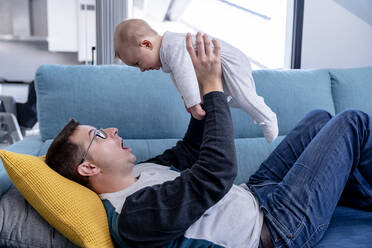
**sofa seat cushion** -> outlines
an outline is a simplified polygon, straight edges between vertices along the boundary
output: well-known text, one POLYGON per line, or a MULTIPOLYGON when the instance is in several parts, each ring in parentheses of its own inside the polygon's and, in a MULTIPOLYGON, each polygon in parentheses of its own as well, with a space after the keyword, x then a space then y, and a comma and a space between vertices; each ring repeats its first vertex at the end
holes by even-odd
POLYGON ((372 115, 372 106, 371 102, 372 92, 372 67, 366 67, 362 68, 342 69, 334 69, 330 70, 335 107, 337 113, 338 113, 346 109, 358 109, 364 111, 370 115, 372 115))
POLYGON ((19 190, 24 197, 40 214, 44 219, 75 244, 82 247, 105 247, 109 248, 113 246, 109 230, 106 212, 102 203, 97 194, 85 187, 63 177, 48 167, 43 158, 0 150, 0 155, 6 170, 15 187, 19 190))
POLYGON ((343 247, 352 248, 367 248, 372 246, 372 212, 368 212, 350 208, 342 206, 338 206, 332 218, 328 229, 323 238, 320 242, 316 247, 317 248, 343 247))
MULTIPOLYGON (((268 144, 264 138, 247 138, 235 139, 236 150, 238 166, 238 174, 235 180, 235 184, 246 183, 251 175, 255 172, 263 161, 275 148, 284 138, 286 136, 280 136, 272 143, 268 144)), ((127 147, 131 147, 132 153, 136 156, 137 164, 161 154, 166 150, 176 145, 178 139, 125 139, 124 141, 127 147)), ((46 152, 52 140, 46 140, 41 150, 41 151, 46 152)))
POLYGON ((237 153, 238 171, 237 176, 234 183, 236 184, 247 183, 251 175, 254 174, 261 164, 271 153, 275 148, 286 136, 279 136, 274 142, 268 144, 264 138, 247 138, 235 139, 236 155, 237 153))

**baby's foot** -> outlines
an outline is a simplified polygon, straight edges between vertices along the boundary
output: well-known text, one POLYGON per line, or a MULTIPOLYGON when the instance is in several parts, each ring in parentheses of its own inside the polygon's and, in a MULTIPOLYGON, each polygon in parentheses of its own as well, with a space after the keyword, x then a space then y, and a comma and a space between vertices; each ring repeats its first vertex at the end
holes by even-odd
POLYGON ((202 120, 206 114, 204 110, 202 108, 200 104, 197 104, 189 108, 187 108, 187 111, 192 114, 193 117, 198 120, 202 120))
POLYGON ((274 141, 277 138, 279 130, 278 129, 278 125, 276 116, 274 120, 273 118, 273 122, 261 124, 260 125, 263 132, 264 136, 268 143, 270 143, 274 141))

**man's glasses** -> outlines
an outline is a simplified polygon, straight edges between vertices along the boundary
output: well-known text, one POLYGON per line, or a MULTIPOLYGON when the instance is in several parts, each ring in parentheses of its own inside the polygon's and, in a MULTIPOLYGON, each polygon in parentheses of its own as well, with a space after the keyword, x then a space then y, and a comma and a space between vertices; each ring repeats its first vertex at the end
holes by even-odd
POLYGON ((96 138, 94 137, 98 137, 102 139, 106 139, 107 138, 107 134, 101 129, 96 129, 94 130, 94 134, 93 136, 85 153, 84 153, 81 161, 80 164, 84 162, 85 159, 88 154, 90 148, 92 144, 94 139, 96 138))

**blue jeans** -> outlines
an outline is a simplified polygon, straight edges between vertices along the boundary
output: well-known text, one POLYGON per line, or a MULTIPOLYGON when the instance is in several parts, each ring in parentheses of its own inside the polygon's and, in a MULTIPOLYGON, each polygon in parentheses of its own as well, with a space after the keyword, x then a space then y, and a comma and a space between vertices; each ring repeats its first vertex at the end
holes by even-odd
POLYGON ((264 213, 266 223, 270 231, 272 240, 275 247, 313 247, 323 236, 329 224, 331 218, 338 203, 346 204, 352 207, 371 210, 372 202, 372 118, 360 111, 345 111, 333 117, 327 112, 318 110, 310 113, 296 126, 261 165, 257 172, 251 176, 247 184, 257 198, 264 213))

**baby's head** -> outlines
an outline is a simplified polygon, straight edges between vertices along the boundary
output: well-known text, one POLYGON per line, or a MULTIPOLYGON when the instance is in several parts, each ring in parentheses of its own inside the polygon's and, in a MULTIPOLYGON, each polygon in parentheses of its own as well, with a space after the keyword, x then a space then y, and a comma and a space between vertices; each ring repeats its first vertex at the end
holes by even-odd
POLYGON ((130 19, 122 22, 116 26, 114 37, 114 41, 115 57, 121 59, 126 65, 137 67, 142 71, 155 69, 157 70, 161 68, 160 56, 161 36, 148 25, 144 20, 138 19, 130 19))

